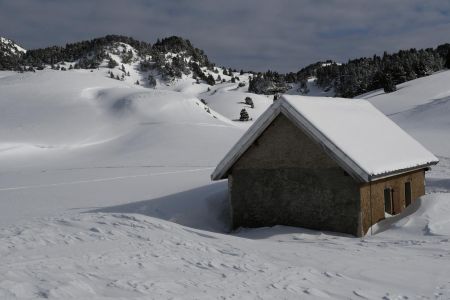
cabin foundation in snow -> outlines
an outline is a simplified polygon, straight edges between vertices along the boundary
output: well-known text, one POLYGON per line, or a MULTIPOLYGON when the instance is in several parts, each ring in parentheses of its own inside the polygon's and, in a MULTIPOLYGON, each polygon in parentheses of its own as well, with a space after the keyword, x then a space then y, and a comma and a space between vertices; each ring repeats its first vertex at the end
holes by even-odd
POLYGON ((213 180, 228 178, 233 228, 242 227, 257 227, 279 225, 297 226, 313 229, 340 232, 360 236, 364 235, 371 226, 385 217, 385 213, 397 214, 425 192, 424 183, 424 173, 429 166, 437 163, 438 159, 365 100, 358 100, 285 96, 270 107, 255 123, 219 164, 212 176, 213 180), (366 127, 360 120, 371 123, 366 127), (395 151, 389 150, 389 146, 396 147, 395 151))

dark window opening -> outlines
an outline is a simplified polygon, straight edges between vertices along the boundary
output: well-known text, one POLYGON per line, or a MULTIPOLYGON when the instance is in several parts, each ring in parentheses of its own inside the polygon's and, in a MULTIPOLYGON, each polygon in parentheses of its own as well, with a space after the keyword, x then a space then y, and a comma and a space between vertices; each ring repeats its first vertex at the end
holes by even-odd
POLYGON ((406 182, 405 185, 405 205, 406 207, 410 205, 411 204, 412 196, 411 186, 411 182, 406 182))
POLYGON ((386 213, 393 214, 393 209, 392 196, 392 192, 391 188, 386 188, 384 189, 384 193, 385 211, 386 213))

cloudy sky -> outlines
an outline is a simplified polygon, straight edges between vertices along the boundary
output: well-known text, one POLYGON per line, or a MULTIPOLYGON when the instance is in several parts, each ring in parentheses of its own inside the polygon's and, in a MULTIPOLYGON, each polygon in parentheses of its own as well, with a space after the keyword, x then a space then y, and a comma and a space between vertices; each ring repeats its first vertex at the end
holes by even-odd
POLYGON ((353 58, 414 47, 418 48, 433 47, 441 43, 450 42, 450 1, 446 0, 260 0, 159 0, 0 0, 0 35, 14 40, 26 48, 35 48, 92 38, 114 33, 127 35, 153 43, 159 37, 177 35, 187 38, 197 47, 203 49, 216 64, 254 70, 295 71, 308 64, 320 60, 331 59, 343 61, 353 58))

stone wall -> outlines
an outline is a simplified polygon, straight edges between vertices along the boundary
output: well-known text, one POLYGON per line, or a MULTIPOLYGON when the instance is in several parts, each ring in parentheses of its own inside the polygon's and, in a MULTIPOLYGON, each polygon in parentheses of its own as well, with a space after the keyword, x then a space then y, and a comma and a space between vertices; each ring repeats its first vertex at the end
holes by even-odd
POLYGON ((246 227, 272 226, 278 224, 341 232, 357 235, 361 234, 360 223, 360 184, 356 182, 328 156, 320 146, 293 124, 281 113, 265 131, 234 165, 229 176, 230 197, 232 210, 232 223, 234 228, 241 226, 246 227))

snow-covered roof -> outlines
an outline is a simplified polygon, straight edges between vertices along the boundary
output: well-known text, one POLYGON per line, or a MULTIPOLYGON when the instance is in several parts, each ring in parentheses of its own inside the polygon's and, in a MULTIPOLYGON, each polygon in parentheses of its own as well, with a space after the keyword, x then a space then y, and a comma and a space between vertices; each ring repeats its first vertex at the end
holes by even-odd
POLYGON ((286 95, 267 109, 232 148, 219 164, 210 177, 214 180, 226 178, 230 169, 239 158, 263 132, 278 114, 282 113, 314 140, 323 146, 336 162, 345 170, 355 178, 363 182, 367 182, 436 164, 439 160, 430 152, 366 100, 318 97, 290 96, 286 95))

